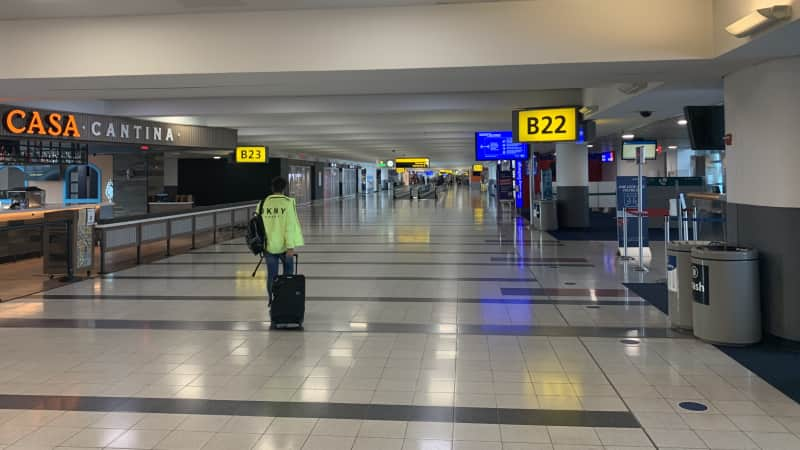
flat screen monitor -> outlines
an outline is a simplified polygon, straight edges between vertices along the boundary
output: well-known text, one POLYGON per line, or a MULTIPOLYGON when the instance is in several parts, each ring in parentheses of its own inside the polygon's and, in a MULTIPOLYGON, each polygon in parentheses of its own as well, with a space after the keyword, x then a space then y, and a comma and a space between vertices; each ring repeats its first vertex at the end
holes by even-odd
POLYGON ((644 147, 644 155, 645 159, 656 159, 656 148, 657 144, 656 141, 626 141, 622 143, 622 159, 636 161, 636 147, 644 147))
POLYGON ((476 161, 520 160, 527 160, 529 157, 529 149, 527 143, 514 143, 512 131, 489 131, 487 132, 475 132, 475 147, 476 161))
POLYGON ((657 151, 656 153, 657 145, 657 141, 624 141, 622 147, 622 160, 636 160, 636 147, 644 147, 645 159, 650 160, 656 160, 657 151))
POLYGON ((721 104, 716 106, 688 106, 684 107, 684 114, 687 121, 688 132, 692 149, 699 150, 725 150, 724 137, 725 129, 724 112, 724 108, 721 104))

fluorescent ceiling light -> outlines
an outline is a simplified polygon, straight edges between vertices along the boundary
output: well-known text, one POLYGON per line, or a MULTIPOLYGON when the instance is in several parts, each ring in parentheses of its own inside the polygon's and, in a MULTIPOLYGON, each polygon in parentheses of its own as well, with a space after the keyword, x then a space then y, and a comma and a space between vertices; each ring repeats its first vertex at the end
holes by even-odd
POLYGON ((635 137, 635 135, 631 133, 625 133, 627 134, 623 134, 622 137, 623 140, 633 140, 635 137))
POLYGON ((688 120, 683 118, 678 120, 677 119, 677 124, 681 126, 686 126, 688 124, 688 120))
POLYGON ((221 156, 213 156, 213 159, 218 160, 222 158, 221 156))
POLYGON ((772 5, 774 6, 758 9, 729 25, 725 28, 728 33, 740 38, 750 35, 762 28, 781 20, 785 20, 790 18, 792 14, 791 5, 772 5))
POLYGON ((679 147, 675 145, 671 145, 667 147, 671 150, 675 150, 679 147))
POLYGON ((595 146, 592 144, 587 144, 587 148, 592 148, 595 146))

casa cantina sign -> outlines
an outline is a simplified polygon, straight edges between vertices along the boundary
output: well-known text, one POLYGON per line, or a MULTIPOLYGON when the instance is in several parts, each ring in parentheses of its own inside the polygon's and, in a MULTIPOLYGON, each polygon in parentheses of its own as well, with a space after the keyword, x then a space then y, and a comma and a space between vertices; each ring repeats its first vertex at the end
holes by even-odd
POLYGON ((151 144, 171 146, 225 148, 236 147, 236 131, 231 129, 193 126, 163 123, 129 118, 52 111, 0 105, 2 116, 2 125, 0 135, 23 138, 56 139, 66 139, 78 141, 130 144, 151 144))

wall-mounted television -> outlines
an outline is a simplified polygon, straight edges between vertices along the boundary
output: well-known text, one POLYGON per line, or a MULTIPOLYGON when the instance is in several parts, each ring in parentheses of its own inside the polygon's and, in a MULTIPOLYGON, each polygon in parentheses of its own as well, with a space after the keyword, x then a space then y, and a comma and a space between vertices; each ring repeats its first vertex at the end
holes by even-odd
POLYGON ((475 132, 475 161, 521 160, 527 160, 529 157, 529 147, 527 143, 517 143, 513 142, 513 135, 512 131, 486 131, 484 132, 475 132))
POLYGON ((692 149, 699 150, 725 150, 724 135, 725 131, 724 106, 720 105, 714 106, 684 106, 684 115, 687 122, 688 132, 692 149))
POLYGON ((653 140, 646 141, 640 140, 635 141, 624 141, 622 145, 622 160, 636 160, 636 151, 637 147, 644 147, 645 159, 648 160, 655 160, 657 156, 657 142, 653 140))

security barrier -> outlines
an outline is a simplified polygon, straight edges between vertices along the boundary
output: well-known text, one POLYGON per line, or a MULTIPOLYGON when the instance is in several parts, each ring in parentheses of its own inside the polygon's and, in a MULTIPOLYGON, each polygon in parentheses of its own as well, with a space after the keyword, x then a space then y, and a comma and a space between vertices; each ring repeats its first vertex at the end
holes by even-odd
POLYGON ((138 218, 124 218, 100 222, 95 227, 96 238, 100 241, 100 273, 111 272, 216 243, 221 239, 230 239, 244 234, 250 217, 256 212, 257 200, 240 203, 203 208, 197 208, 190 212, 142 216, 138 218))

